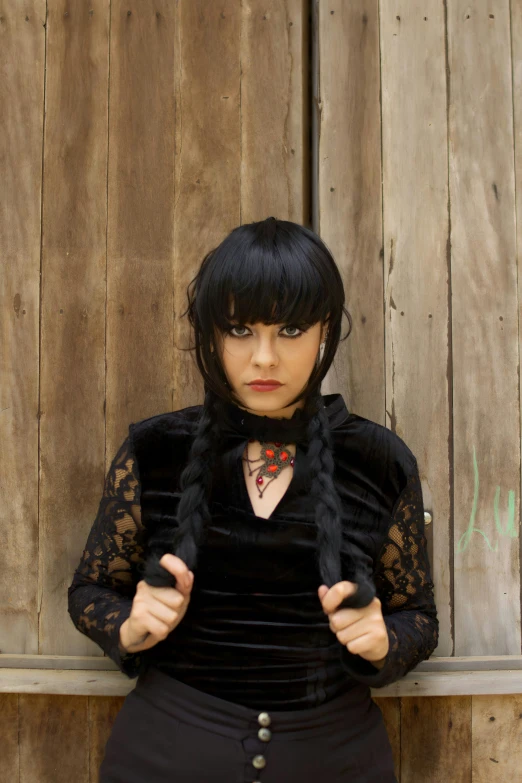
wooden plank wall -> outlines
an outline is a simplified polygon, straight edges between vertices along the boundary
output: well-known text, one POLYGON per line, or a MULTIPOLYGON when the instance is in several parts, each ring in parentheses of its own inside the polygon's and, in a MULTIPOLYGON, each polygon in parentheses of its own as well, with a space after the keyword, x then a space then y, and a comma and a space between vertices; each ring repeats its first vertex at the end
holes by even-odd
MULTIPOLYGON (((100 656, 101 650, 74 629, 68 616, 66 589, 96 512, 107 467, 130 421, 193 403, 203 393, 191 356, 177 349, 188 344, 185 290, 201 259, 233 226, 272 215, 314 226, 328 244, 342 269, 354 330, 341 349, 322 391, 342 391, 350 408, 399 432, 419 458, 426 510, 433 515, 429 538, 441 627, 438 655, 520 654, 520 422, 517 245, 517 188, 522 170, 522 0, 474 0, 395 0, 236 0, 144 3, 33 1, 0 9, 0 104, 5 121, 0 146, 4 169, 0 240, 2 262, 2 371, 0 431, 5 459, 0 461, 4 539, 0 551, 0 652, 100 656)), ((522 765, 522 699, 520 695, 375 699, 384 713, 400 783, 515 781, 522 765)), ((0 695, 0 781, 94 783, 110 729, 124 698, 8 693, 0 695)))
MULTIPOLYGON (((520 106, 520 80, 512 82, 520 52, 522 3, 498 3, 426 0, 421 3, 331 0, 314 4, 316 18, 317 194, 314 223, 342 267, 355 330, 342 348, 341 372, 330 371, 327 389, 346 388, 352 409, 397 431, 418 457, 425 507, 434 521, 427 529, 440 623, 439 655, 520 654, 520 410, 516 219, 515 206, 514 109, 520 106)), ((457 696, 447 697, 376 699, 385 716, 400 781, 520 780, 520 696, 457 696)))

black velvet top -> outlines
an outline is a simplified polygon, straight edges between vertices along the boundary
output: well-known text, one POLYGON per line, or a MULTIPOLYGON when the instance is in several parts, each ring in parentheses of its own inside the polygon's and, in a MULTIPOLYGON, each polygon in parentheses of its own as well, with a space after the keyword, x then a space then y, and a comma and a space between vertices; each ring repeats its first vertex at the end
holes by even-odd
POLYGON ((330 628, 316 591, 322 582, 316 560, 316 530, 313 506, 298 472, 299 449, 291 484, 268 520, 253 512, 244 477, 240 455, 250 434, 226 436, 221 449, 230 451, 237 467, 228 483, 216 472, 209 503, 212 519, 200 548, 191 599, 183 621, 163 640, 149 650, 120 656, 119 627, 129 615, 147 550, 147 535, 156 521, 174 520, 179 499, 179 477, 185 465, 201 405, 153 416, 131 425, 109 469, 99 509, 68 591, 68 611, 77 629, 95 641, 130 679, 153 664, 172 677, 204 691, 255 709, 298 710, 318 705, 347 691, 358 682, 377 688, 396 681, 431 654, 438 643, 438 623, 424 531, 424 506, 416 458, 401 438, 388 428, 348 411, 341 394, 322 395, 332 434, 335 465, 334 482, 343 506, 343 579, 353 580, 345 547, 357 548, 359 560, 376 586, 391 645, 382 670, 342 645, 330 628))

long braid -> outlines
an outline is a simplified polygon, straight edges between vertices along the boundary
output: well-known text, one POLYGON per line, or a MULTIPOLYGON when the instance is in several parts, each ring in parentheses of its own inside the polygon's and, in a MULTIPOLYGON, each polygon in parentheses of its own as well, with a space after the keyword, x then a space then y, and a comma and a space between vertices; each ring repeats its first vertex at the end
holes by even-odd
POLYGON ((219 418, 216 414, 217 396, 207 389, 200 418, 194 435, 186 465, 180 476, 180 487, 182 491, 177 510, 177 527, 173 534, 171 523, 159 524, 150 536, 148 543, 150 553, 147 558, 143 572, 143 578, 150 586, 176 586, 176 578, 160 565, 159 561, 165 553, 172 552, 187 564, 189 569, 194 569, 197 564, 198 547, 201 542, 205 525, 211 518, 208 505, 219 430, 219 418))
MULTIPOLYGON (((196 567, 198 548, 203 535, 205 523, 210 520, 208 502, 220 428, 220 418, 218 414, 219 399, 213 392, 207 390, 201 416, 192 443, 187 464, 180 477, 181 496, 177 516, 178 525, 173 535, 171 523, 159 524, 150 536, 148 544, 150 553, 146 561, 143 573, 144 580, 152 586, 176 586, 176 578, 160 565, 159 561, 166 552, 173 552, 192 569, 196 567)), ((334 463, 331 433, 322 395, 318 392, 306 402, 316 411, 311 417, 307 428, 309 472, 312 477, 310 493, 315 502, 315 519, 317 530, 317 555, 319 572, 323 583, 330 587, 342 580, 341 558, 342 534, 341 502, 333 481, 334 463)), ((357 592, 343 601, 337 608, 351 607, 360 608, 370 603, 375 594, 375 587, 357 568, 352 556, 352 564, 358 586, 357 592)))
MULTIPOLYGON (((334 460, 331 433, 321 394, 318 390, 310 401, 316 411, 309 421, 307 433, 309 467, 312 478, 310 493, 315 502, 315 519, 317 530, 317 556, 319 572, 323 583, 330 587, 342 580, 341 557, 341 549, 343 540, 342 531, 341 501, 334 485, 334 460)), ((357 592, 342 601, 337 608, 361 608, 369 604, 375 595, 375 586, 359 570, 351 552, 350 557, 357 587, 357 592)))

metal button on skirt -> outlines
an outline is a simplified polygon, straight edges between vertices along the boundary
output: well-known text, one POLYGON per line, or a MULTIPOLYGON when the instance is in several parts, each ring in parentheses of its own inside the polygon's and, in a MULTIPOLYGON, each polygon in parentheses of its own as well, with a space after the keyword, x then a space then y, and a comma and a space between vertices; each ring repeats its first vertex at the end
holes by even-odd
POLYGON ((114 721, 99 772, 99 783, 315 783, 398 783, 393 771, 392 751, 379 707, 371 698, 369 686, 359 684, 343 695, 317 707, 292 711, 253 709, 205 693, 174 679, 152 666, 139 676, 135 688, 127 696, 114 721))

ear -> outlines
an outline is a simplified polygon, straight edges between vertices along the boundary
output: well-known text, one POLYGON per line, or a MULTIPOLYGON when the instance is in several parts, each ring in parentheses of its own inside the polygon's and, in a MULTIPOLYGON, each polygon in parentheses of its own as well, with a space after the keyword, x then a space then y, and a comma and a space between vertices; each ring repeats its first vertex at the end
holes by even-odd
POLYGON ((325 324, 322 326, 321 333, 321 339, 320 341, 321 343, 325 341, 328 330, 328 328, 327 324, 325 324))

